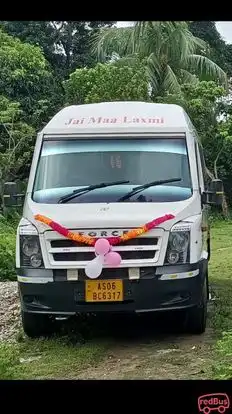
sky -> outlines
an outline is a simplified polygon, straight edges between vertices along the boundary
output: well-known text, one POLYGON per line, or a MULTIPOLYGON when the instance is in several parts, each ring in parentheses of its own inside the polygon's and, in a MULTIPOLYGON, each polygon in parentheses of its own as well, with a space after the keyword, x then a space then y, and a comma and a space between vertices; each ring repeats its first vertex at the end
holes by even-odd
POLYGON ((232 43, 232 21, 225 21, 219 22, 221 21, 217 22, 216 23, 216 27, 218 31, 221 35, 223 39, 226 43, 232 43))
MULTIPOLYGON (((217 22, 216 23, 216 27, 221 36, 226 43, 232 43, 232 21, 219 21, 217 22)), ((116 23, 118 27, 123 27, 128 26, 132 24, 132 22, 122 21, 120 21, 116 23)))

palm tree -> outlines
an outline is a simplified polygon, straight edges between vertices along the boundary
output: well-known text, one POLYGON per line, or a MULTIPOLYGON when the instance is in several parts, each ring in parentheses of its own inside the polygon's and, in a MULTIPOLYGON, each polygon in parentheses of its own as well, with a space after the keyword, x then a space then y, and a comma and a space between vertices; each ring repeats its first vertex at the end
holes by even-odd
POLYGON ((206 56, 208 48, 207 43, 196 37, 189 31, 187 22, 183 22, 167 21, 163 22, 157 21, 151 21, 147 22, 135 22, 133 27, 120 28, 114 27, 102 30, 95 38, 92 46, 94 51, 97 55, 99 60, 106 61, 114 54, 118 55, 118 64, 133 64, 133 62, 140 60, 144 60, 153 95, 162 95, 166 92, 173 93, 180 93, 182 83, 196 83, 199 79, 210 80, 214 80, 228 91, 227 75, 221 68, 206 56))

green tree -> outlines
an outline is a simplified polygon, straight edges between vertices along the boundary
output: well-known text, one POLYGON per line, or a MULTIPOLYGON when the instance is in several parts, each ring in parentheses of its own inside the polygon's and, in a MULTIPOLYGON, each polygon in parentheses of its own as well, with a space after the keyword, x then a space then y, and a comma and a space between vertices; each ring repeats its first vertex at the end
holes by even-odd
POLYGON ((225 47, 224 51, 225 65, 225 69, 228 74, 228 77, 231 78, 232 76, 232 44, 226 44, 225 47))
POLYGON ((41 107, 41 102, 48 102, 51 109, 56 105, 55 94, 58 95, 57 87, 52 76, 45 58, 41 50, 38 46, 33 46, 27 43, 23 43, 18 39, 12 37, 0 30, 0 93, 17 102, 19 102, 23 111, 22 115, 24 120, 28 121, 34 114, 38 107, 41 107))
POLYGON ((76 104, 91 103, 107 101, 116 101, 141 100, 145 101, 149 100, 148 87, 148 82, 144 65, 138 61, 137 64, 132 67, 126 66, 119 66, 113 63, 96 65, 96 67, 88 69, 86 68, 77 70, 71 74, 68 80, 64 82, 64 86, 66 94, 66 102, 69 104, 76 104))
POLYGON ((232 107, 231 102, 228 102, 228 111, 223 114, 230 113, 225 119, 220 121, 218 127, 219 132, 217 136, 217 147, 214 152, 214 174, 215 176, 223 179, 225 189, 230 205, 232 205, 232 188, 231 184, 232 180, 232 115, 231 117, 232 107))
POLYGON ((1 95, 0 96, 0 193, 1 205, 3 200, 4 183, 9 180, 16 180, 24 177, 26 169, 29 169, 35 136, 35 132, 34 128, 21 120, 22 111, 18 102, 11 101, 7 98, 1 95))
POLYGON ((86 66, 90 66, 96 62, 94 57, 90 51, 90 38, 102 27, 109 27, 115 22, 95 21, 91 22, 79 21, 1 21, 0 24, 4 29, 9 34, 17 37, 24 42, 27 42, 41 47, 46 58, 58 75, 63 76, 67 76, 74 69, 86 66))
POLYGON ((22 111, 22 117, 27 122, 32 122, 38 126, 44 119, 45 107, 49 108, 46 113, 46 121, 52 112, 62 100, 62 94, 59 94, 59 89, 53 77, 48 64, 40 48, 40 47, 21 42, 20 40, 9 35, 0 30, 0 95, 2 94, 10 99, 20 103, 22 111))
POLYGON ((195 36, 207 42, 210 48, 209 53, 210 58, 223 68, 224 71, 230 76, 232 76, 232 62, 231 45, 227 45, 217 30, 216 25, 214 21, 193 21, 189 23, 189 29, 193 34, 195 36))
POLYGON ((219 132, 220 117, 228 111, 228 107, 226 107, 222 100, 226 94, 225 90, 212 81, 207 82, 202 80, 195 85, 189 84, 183 84, 181 88, 181 94, 167 94, 163 97, 157 97, 155 101, 158 102, 178 104, 184 108, 190 117, 198 132, 199 137, 205 150, 207 163, 213 172, 213 163, 216 156, 221 145, 217 140, 219 132))
POLYGON ((102 30, 95 38, 93 44, 93 48, 98 55, 99 59, 103 60, 108 59, 112 51, 118 53, 121 58, 124 57, 125 64, 129 60, 132 65, 134 56, 145 59, 149 78, 152 88, 154 96, 163 95, 168 91, 171 93, 181 93, 181 83, 187 83, 195 84, 198 76, 202 80, 208 80, 213 79, 227 88, 227 77, 225 72, 216 64, 207 57, 207 44, 202 40, 194 36, 189 30, 187 22, 169 22, 149 21, 147 22, 136 22, 135 26, 131 28, 111 28, 102 30))

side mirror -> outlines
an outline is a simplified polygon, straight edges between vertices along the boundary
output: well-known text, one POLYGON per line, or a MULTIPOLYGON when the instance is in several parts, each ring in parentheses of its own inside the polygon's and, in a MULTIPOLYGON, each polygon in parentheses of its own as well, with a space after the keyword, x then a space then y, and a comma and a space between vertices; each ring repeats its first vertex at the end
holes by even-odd
POLYGON ((3 198, 4 206, 5 208, 12 207, 20 207, 23 205, 24 199, 24 194, 22 194, 18 193, 17 184, 14 182, 6 182, 4 185, 4 189, 3 198))
POLYGON ((222 206, 223 200, 224 189, 222 180, 218 179, 214 179, 210 182, 209 189, 203 193, 203 203, 208 204, 214 206, 222 206))

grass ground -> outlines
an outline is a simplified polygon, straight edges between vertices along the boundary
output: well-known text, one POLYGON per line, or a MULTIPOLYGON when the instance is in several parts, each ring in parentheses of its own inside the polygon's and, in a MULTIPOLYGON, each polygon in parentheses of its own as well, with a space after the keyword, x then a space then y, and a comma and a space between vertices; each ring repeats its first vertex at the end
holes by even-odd
POLYGON ((118 345, 109 338, 108 327, 103 338, 99 339, 99 335, 88 331, 80 333, 66 333, 49 340, 28 340, 19 331, 17 343, 0 343, 0 379, 36 379, 93 378, 112 377, 112 372, 118 372, 118 378, 148 378, 152 377, 173 378, 210 378, 223 379, 232 378, 232 222, 216 222, 212 229, 212 256, 209 270, 212 293, 216 299, 210 305, 208 334, 200 337, 180 337, 163 340, 148 338, 145 341, 142 333, 136 341, 132 339, 129 344, 122 342, 119 349, 118 345), (186 368, 186 357, 188 361, 188 368, 186 368))
POLYGON ((104 346, 96 343, 73 343, 67 338, 61 338, 57 337, 52 339, 31 340, 27 339, 20 340, 17 344, 4 343, 0 345, 0 379, 67 379, 75 377, 78 372, 82 371, 90 366, 93 367, 99 363, 103 357, 105 348, 104 346))
POLYGON ((215 361, 212 365, 213 378, 220 379, 232 379, 232 223, 217 222, 213 227, 212 236, 212 243, 213 249, 212 254, 212 258, 210 266, 210 281, 216 298, 212 315, 210 319, 210 323, 214 330, 217 338, 214 348, 215 356, 215 361))

